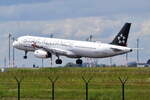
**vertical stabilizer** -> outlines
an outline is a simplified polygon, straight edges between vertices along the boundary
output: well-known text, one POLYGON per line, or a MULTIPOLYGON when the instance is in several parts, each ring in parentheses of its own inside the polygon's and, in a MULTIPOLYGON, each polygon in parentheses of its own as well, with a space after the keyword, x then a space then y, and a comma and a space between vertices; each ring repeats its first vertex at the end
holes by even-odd
POLYGON ((112 44, 122 46, 127 46, 127 42, 130 29, 131 23, 125 23, 124 25, 118 34, 115 38, 111 43, 112 44))

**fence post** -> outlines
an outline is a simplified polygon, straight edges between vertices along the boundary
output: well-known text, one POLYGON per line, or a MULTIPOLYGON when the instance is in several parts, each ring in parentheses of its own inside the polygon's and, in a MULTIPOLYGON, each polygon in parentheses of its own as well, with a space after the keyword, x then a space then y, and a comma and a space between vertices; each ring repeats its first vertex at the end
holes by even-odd
POLYGON ((50 77, 47 78, 51 81, 52 89, 52 95, 51 93, 52 98, 50 99, 54 100, 55 98, 55 84, 58 79, 58 76, 53 79, 50 77))
POLYGON ((119 77, 119 79, 122 85, 122 100, 125 100, 125 85, 128 79, 128 77, 123 78, 119 77))
POLYGON ((23 78, 18 79, 16 76, 14 77, 17 83, 18 89, 18 100, 20 100, 20 89, 21 83, 23 79, 23 78))
POLYGON ((90 79, 85 79, 85 77, 83 75, 82 78, 85 84, 86 92, 86 100, 88 100, 88 87, 89 83, 93 77, 88 78, 90 79))

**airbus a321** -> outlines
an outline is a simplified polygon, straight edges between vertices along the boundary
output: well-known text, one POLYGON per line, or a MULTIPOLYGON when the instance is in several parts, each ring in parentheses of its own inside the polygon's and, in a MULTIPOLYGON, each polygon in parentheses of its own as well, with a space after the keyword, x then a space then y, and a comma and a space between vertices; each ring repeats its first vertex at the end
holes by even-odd
POLYGON ((53 54, 57 56, 56 63, 57 64, 62 64, 62 60, 61 60, 60 56, 66 56, 70 58, 76 58, 76 64, 82 64, 83 61, 81 59, 82 57, 93 58, 103 58, 110 57, 127 53, 132 51, 132 49, 128 47, 127 46, 127 42, 128 36, 130 29, 131 23, 125 23, 125 24, 117 35, 111 43, 92 42, 86 41, 82 41, 70 40, 53 38, 49 38, 32 36, 23 36, 16 39, 13 43, 13 47, 17 48, 17 49, 25 51, 25 54, 24 59, 27 59, 27 53, 30 52, 34 52, 35 57, 42 58, 51 58, 53 54))

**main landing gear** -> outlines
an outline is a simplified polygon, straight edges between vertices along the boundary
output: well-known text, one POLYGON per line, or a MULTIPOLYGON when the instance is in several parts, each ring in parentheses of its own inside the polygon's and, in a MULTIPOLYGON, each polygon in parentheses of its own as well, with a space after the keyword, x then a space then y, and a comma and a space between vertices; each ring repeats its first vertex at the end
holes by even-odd
MULTIPOLYGON (((58 64, 62 64, 62 60, 58 57, 58 59, 56 59, 55 63, 58 64)), ((82 65, 83 61, 81 59, 77 59, 76 62, 76 64, 82 65)))
POLYGON ((83 61, 81 59, 77 59, 76 61, 76 65, 77 64, 81 65, 83 61))
POLYGON ((27 59, 27 51, 25 51, 25 56, 22 58, 27 59))
POLYGON ((55 63, 58 64, 62 64, 62 61, 59 57, 58 55, 58 59, 56 59, 55 63))
POLYGON ((55 63, 56 61, 56 64, 62 64, 62 60, 60 59, 56 59, 55 63))

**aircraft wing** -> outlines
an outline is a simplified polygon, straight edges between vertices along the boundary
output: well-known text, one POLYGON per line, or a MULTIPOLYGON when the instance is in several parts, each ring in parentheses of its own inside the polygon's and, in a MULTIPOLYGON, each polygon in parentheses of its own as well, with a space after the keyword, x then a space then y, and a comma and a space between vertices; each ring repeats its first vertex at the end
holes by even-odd
POLYGON ((76 54, 71 51, 65 49, 53 47, 40 46, 36 45, 35 48, 38 49, 42 49, 55 55, 59 55, 58 56, 60 55, 69 57, 74 58, 79 58, 76 54))
POLYGON ((74 58, 79 58, 79 56, 78 56, 73 52, 65 49, 53 47, 49 47, 41 45, 38 45, 35 43, 31 45, 33 46, 33 47, 37 49, 42 49, 55 55, 60 55, 69 57, 74 58))
POLYGON ((71 51, 63 49, 57 48, 52 48, 48 50, 51 51, 53 54, 58 55, 62 55, 70 57, 76 57, 75 53, 74 53, 71 51))
POLYGON ((74 53, 71 51, 65 49, 57 48, 44 48, 45 50, 55 55, 56 55, 60 56, 58 55, 66 56, 72 58, 78 58, 78 56, 74 53))

